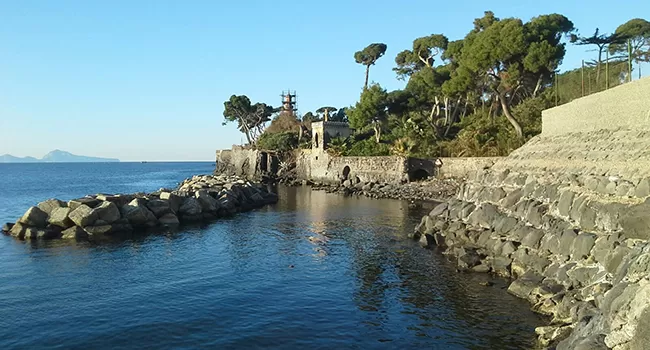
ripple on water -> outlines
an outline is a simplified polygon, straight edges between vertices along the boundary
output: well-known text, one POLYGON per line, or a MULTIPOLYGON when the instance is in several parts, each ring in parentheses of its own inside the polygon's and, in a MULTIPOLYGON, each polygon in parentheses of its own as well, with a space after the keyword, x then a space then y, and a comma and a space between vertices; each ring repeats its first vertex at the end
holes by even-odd
POLYGON ((0 272, 1 348, 94 348, 247 348, 266 347, 289 348, 409 348, 421 346, 445 349, 516 349, 529 347, 534 337, 533 329, 543 321, 530 312, 526 303, 507 294, 505 281, 478 274, 458 274, 441 254, 419 248, 415 243, 403 238, 417 223, 422 212, 397 201, 345 198, 318 192, 281 188, 283 200, 277 205, 202 226, 186 227, 178 232, 163 232, 131 237, 127 240, 95 244, 51 242, 33 245, 3 237, 1 241, 0 272), (480 282, 489 279, 495 283, 492 287, 480 286, 480 282))

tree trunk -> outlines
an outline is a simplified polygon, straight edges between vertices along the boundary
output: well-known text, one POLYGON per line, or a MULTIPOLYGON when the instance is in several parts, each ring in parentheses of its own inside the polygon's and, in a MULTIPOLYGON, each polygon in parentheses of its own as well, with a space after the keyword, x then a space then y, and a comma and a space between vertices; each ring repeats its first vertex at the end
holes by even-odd
POLYGON ((240 122, 244 130, 244 134, 245 134, 247 138, 248 144, 252 144, 251 130, 250 129, 243 119, 244 118, 240 118, 240 122))
POLYGON ((501 104, 504 114, 508 120, 515 130, 516 134, 517 134, 518 138, 523 139, 523 133, 522 129, 520 125, 517 121, 512 115, 509 108, 507 101, 506 103, 506 98, 504 93, 499 93, 498 98, 501 104))
POLYGON ((602 56, 602 52, 604 48, 604 46, 599 46, 598 60, 597 63, 596 81, 596 85, 599 86, 600 73, 601 69, 602 56))
POLYGON ((368 85, 369 73, 369 69, 370 65, 367 65, 366 68, 365 76, 364 91, 367 90, 368 85))
POLYGON ((533 97, 536 97, 541 87, 543 78, 543 74, 540 74, 536 84, 536 86, 533 92, 533 97))
POLYGON ((374 127, 375 133, 375 135, 376 143, 380 143, 381 133, 381 125, 380 127, 379 123, 376 123, 374 127))

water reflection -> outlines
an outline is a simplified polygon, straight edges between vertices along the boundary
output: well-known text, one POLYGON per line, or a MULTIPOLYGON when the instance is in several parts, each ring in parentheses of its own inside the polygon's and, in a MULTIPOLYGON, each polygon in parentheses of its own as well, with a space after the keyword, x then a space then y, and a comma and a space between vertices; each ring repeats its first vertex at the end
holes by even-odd
POLYGON ((529 311, 526 303, 506 294, 504 281, 494 279, 495 287, 482 287, 480 282, 491 278, 486 275, 459 274, 441 254, 423 249, 405 237, 429 209, 410 206, 407 202, 341 196, 299 188, 278 187, 280 201, 275 205, 221 219, 207 225, 183 226, 179 231, 161 230, 99 242, 18 242, 6 236, 0 260, 0 308, 7 326, 0 328, 0 348, 45 348, 44 344, 56 344, 64 348, 90 348, 97 349, 126 348, 372 348, 515 349, 528 347, 541 320, 529 311), (27 334, 21 331, 27 328, 40 330, 27 334))

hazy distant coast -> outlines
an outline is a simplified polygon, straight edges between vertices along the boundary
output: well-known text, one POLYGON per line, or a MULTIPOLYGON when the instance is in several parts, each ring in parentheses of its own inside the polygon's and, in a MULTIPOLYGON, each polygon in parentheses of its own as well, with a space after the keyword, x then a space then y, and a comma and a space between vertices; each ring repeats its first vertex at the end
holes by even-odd
POLYGON ((120 160, 115 158, 108 158, 94 157, 75 155, 65 151, 55 150, 50 152, 41 158, 40 159, 32 157, 18 157, 7 154, 0 156, 0 163, 49 163, 72 162, 120 162, 120 160))

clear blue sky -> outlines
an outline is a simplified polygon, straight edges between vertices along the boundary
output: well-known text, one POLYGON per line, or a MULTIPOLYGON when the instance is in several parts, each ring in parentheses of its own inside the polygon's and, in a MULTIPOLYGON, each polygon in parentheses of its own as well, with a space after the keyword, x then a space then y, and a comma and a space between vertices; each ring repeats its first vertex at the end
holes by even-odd
MULTIPOLYGON (((591 34, 596 27, 610 33, 620 24, 632 18, 650 14, 650 1, 624 0, 613 6, 611 1, 591 1, 588 6, 574 1, 384 1, 380 0, 282 1, 27 1, 1 0, 0 8, 0 154, 40 156, 55 148, 90 156, 118 157, 122 160, 214 160, 214 150, 241 143, 242 136, 234 126, 221 127, 223 103, 231 94, 246 94, 253 100, 279 106, 281 90, 289 88, 298 92, 298 108, 303 113, 324 105, 347 106, 357 101, 363 81, 364 67, 354 63, 353 53, 372 42, 384 42, 388 45, 387 55, 371 68, 371 79, 390 90, 403 87, 391 70, 397 52, 410 48, 413 38, 441 32, 453 40, 461 38, 471 28, 473 19, 492 9, 499 18, 515 16, 526 20, 537 15, 557 12, 566 15, 583 34, 591 34)), ((579 67, 581 59, 592 57, 583 47, 569 46, 563 69, 579 67)))

